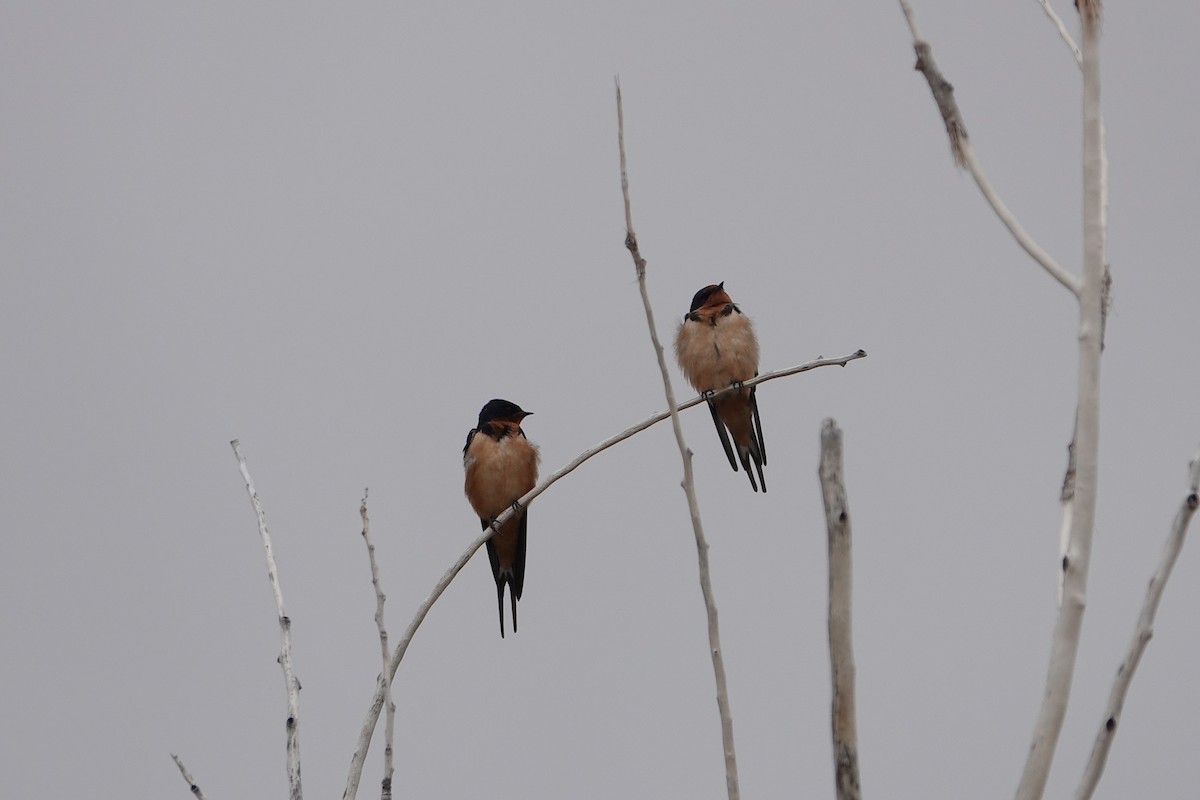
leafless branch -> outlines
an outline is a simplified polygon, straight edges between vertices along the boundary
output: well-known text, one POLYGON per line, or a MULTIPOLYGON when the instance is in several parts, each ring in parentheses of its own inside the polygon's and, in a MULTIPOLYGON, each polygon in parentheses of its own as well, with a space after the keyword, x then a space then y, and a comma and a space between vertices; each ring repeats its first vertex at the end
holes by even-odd
MULTIPOLYGON (((1037 0, 1046 14, 1055 26, 1060 36, 1071 51, 1078 66, 1082 68, 1083 62, 1081 50, 1070 35, 1063 21, 1052 8, 1047 0, 1037 0)), ((1108 189, 1107 161, 1105 157, 1102 162, 1101 188, 1103 213, 1105 227, 1107 223, 1108 201, 1107 197, 1108 189)), ((1104 300, 1104 322, 1107 322, 1107 313, 1110 302, 1111 276, 1106 278, 1104 300)), ((1102 154, 1106 152, 1106 146, 1105 142, 1106 132, 1102 118, 1100 124, 1101 150, 1102 154)), ((1104 335, 1102 329, 1101 342, 1102 349, 1104 344, 1104 335)))
POLYGON ((947 130, 952 154, 957 164, 969 170, 979 189, 1007 229, 1022 248, 1057 281, 1078 297, 1081 291, 1080 281, 1060 265, 1029 236, 992 186, 973 151, 961 113, 954 98, 952 85, 944 78, 933 57, 931 45, 921 38, 910 3, 906 0, 898 0, 912 33, 917 60, 914 67, 926 78, 947 130))
MULTIPOLYGON (((414 635, 432 606, 473 555, 493 535, 490 527, 475 538, 437 582, 430 593, 419 607, 392 655, 388 675, 393 677, 414 635)), ((598 454, 669 418, 670 411, 661 411, 584 451, 562 468, 550 475, 518 501, 520 506, 525 506, 555 483, 598 454)), ((353 800, 374 729, 384 701, 381 679, 361 728, 344 795, 344 800, 353 800)), ((747 388, 772 380, 797 374, 828 366, 844 366, 850 362, 867 357, 867 353, 861 349, 847 355, 831 358, 820 358, 794 366, 761 374, 743 385, 747 388)), ((680 412, 706 402, 704 397, 696 396, 678 405, 680 412)), ((497 517, 493 527, 502 526, 513 513, 510 508, 497 517)), ((733 390, 734 386, 714 392, 714 397, 733 390)))
POLYGON ((1074 471, 1069 470, 1063 493, 1063 529, 1065 533, 1065 553, 1062 558, 1062 594, 1053 637, 1046 687, 1025 768, 1017 792, 1017 800, 1041 800, 1067 707, 1085 605, 1087 577, 1095 518, 1099 420, 1099 371, 1110 279, 1105 257, 1107 190, 1103 127, 1100 111, 1099 36, 1100 12, 1098 0, 1077 0, 1083 30, 1081 60, 1083 76, 1084 142, 1084 251, 1082 277, 1077 279, 1051 260, 1023 231, 992 190, 974 156, 950 87, 933 62, 929 45, 921 39, 909 0, 898 0, 914 38, 918 69, 925 75, 949 131, 956 160, 970 169, 985 197, 1028 253, 1077 298, 1080 307, 1077 406, 1073 443, 1074 471))
POLYGON ((287 767, 291 800, 301 800, 302 796, 299 739, 298 699, 300 684, 293 670, 291 632, 291 621, 286 613, 271 542, 262 505, 255 489, 238 439, 231 441, 257 520, 268 568, 268 577, 271 584, 281 630, 281 651, 278 660, 283 671, 288 700, 288 716, 286 721, 287 741, 287 767))
POLYGON ((969 137, 953 94, 953 86, 943 76, 933 58, 931 47, 920 35, 912 8, 907 0, 899 0, 914 41, 917 60, 914 68, 922 73, 929 84, 933 98, 943 119, 950 143, 952 155, 959 166, 966 166, 961 146, 969 137))
POLYGON ((1060 265, 1032 239, 993 188, 977 158, 969 141, 964 139, 962 149, 964 162, 981 192, 999 218, 1020 246, 1057 281, 1078 297, 1081 290, 1079 280, 1060 265))
MULTIPOLYGON (((393 652, 388 674, 393 677, 413 637, 433 605, 477 550, 491 537, 493 529, 503 525, 513 514, 511 507, 497 517, 492 527, 484 531, 469 544, 454 563, 448 568, 416 611, 412 620, 393 652)), ((517 502, 524 507, 555 483, 598 454, 669 418, 670 411, 659 412, 582 452, 573 460, 546 478, 517 502)), ((364 720, 352 759, 343 800, 354 800, 372 735, 384 702, 382 675, 364 720)), ((822 358, 787 368, 761 374, 752 380, 744 382, 744 387, 748 388, 768 381, 801 373, 825 366, 844 366, 850 362, 866 357, 867 353, 861 349, 848 355, 832 358, 822 358)), ((680 412, 705 402, 705 397, 696 396, 677 406, 680 412)), ((728 387, 713 393, 714 397, 736 388, 728 387)))
POLYGON ((1086 589, 1095 519, 1099 436, 1099 381, 1104 319, 1104 300, 1108 281, 1106 260, 1105 159, 1100 109, 1099 12, 1097 0, 1079 0, 1082 35, 1083 77, 1083 100, 1084 246, 1082 290, 1079 294, 1079 365, 1074 450, 1076 466, 1073 504, 1067 554, 1063 559, 1063 595, 1055 625, 1046 685, 1026 762, 1016 796, 1018 800, 1041 800, 1068 705, 1086 600, 1086 589))
MULTIPOLYGON (((392 654, 388 670, 389 679, 394 677, 421 623, 442 594, 475 553, 492 535, 492 530, 509 521, 513 511, 507 508, 489 528, 476 537, 442 576, 421 603, 392 654)), ((526 493, 517 503, 527 507, 532 500, 594 456, 671 417, 670 411, 659 412, 586 450, 526 493)), ((379 678, 373 698, 364 718, 350 763, 350 770, 342 796, 343 800, 354 800, 375 727, 383 707, 383 676, 379 678)), ((829 359, 817 359, 775 371, 763 373, 753 380, 745 381, 744 387, 755 386, 777 378, 783 378, 821 367, 844 367, 849 363, 866 357, 866 350, 857 350, 850 354, 829 359)), ((704 402, 704 397, 696 396, 678 406, 680 411, 694 407, 704 402)), ((713 393, 714 397, 735 389, 731 386, 713 393)))
POLYGON ((368 491, 364 489, 364 495, 360 508, 360 515, 363 523, 362 534, 368 553, 372 582, 376 597, 376 607, 375 620, 379 634, 382 663, 381 680, 386 710, 384 764, 381 795, 382 800, 391 800, 392 795, 394 726, 395 706, 391 694, 391 678, 389 674, 390 651, 384 617, 384 609, 386 597, 382 589, 374 545, 370 538, 367 499, 368 491))
POLYGON ((1052 8, 1047 0, 1037 0, 1046 14, 1055 26, 1060 36, 1064 42, 1072 52, 1078 65, 1082 67, 1082 55, 1080 49, 1071 36, 1066 26, 1061 18, 1052 8))
POLYGON ((833 419, 825 419, 821 432, 821 456, 818 470, 825 508, 829 559, 829 597, 828 618, 832 687, 832 702, 831 721, 837 800, 861 800, 858 757, 855 693, 855 669, 852 633, 852 541, 849 511, 844 479, 842 453, 842 433, 833 419))
POLYGON ((1125 657, 1119 669, 1109 696, 1104 716, 1080 784, 1075 794, 1075 800, 1090 800, 1101 777, 1114 739, 1127 693, 1142 656, 1153 634, 1154 620, 1168 580, 1182 550, 1190 521, 1200 503, 1200 451, 1196 452, 1189 466, 1189 481, 1188 490, 1176 515, 1157 569, 1149 582, 1146 598, 1125 657))
POLYGON ((172 753, 171 756, 180 771, 183 778, 189 785, 190 790, 197 800, 205 800, 203 793, 190 774, 180 759, 176 754, 172 753))
POLYGON ((719 711, 729 800, 736 800, 740 796, 732 722, 723 657, 719 633, 718 614, 709 574, 708 549, 695 490, 692 462, 692 452, 686 445, 663 348, 658 338, 645 278, 646 262, 640 253, 632 222, 625 153, 623 115, 619 79, 616 86, 621 185, 626 219, 626 245, 633 259, 652 343, 660 369, 674 433, 683 464, 682 487, 685 493, 697 548, 699 567, 699 579, 707 615, 709 643, 716 685, 716 697, 719 711))

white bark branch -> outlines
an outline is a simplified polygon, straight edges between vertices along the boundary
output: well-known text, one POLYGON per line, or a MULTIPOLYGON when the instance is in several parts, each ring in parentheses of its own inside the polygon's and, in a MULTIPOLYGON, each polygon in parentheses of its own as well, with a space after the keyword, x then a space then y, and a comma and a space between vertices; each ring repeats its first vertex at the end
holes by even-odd
MULTIPOLYGON (((503 525, 514 512, 509 508, 496 518, 493 527, 484 531, 470 543, 458 558, 445 572, 419 607, 392 655, 388 675, 392 679, 413 637, 433 605, 477 550, 491 537, 493 528, 503 525)), ((546 478, 517 502, 524 507, 555 483, 595 456, 670 417, 670 411, 663 410, 584 451, 563 467, 546 478)), ((343 800, 354 800, 372 735, 384 702, 382 675, 364 720, 352 759, 343 800)), ((761 374, 752 380, 744 383, 747 388, 772 380, 790 376, 826 366, 844 366, 850 362, 866 357, 867 353, 861 349, 848 355, 832 358, 820 358, 795 366, 761 374)), ((705 397, 696 396, 677 406, 680 411, 705 403, 705 397)), ((736 388, 727 387, 712 394, 718 396, 736 388)))
POLYGON ((1060 496, 1062 511, 1060 527, 1060 545, 1057 569, 1057 602, 1061 606, 1063 595, 1070 538, 1070 534, 1073 517, 1074 499, 1075 464, 1074 441, 1068 444, 1068 463, 1060 496))
POLYGON ((197 800, 206 800, 200 788, 196 783, 180 759, 176 754, 172 753, 171 756, 180 771, 183 778, 189 785, 190 790, 197 800))
MULTIPOLYGON (((1082 68, 1083 60, 1081 51, 1068 31, 1063 21, 1052 8, 1047 0, 1037 0, 1050 20, 1055 26, 1061 38, 1071 51, 1078 67, 1082 68)), ((1107 226, 1108 201, 1108 168, 1106 155, 1106 130, 1101 117, 1099 134, 1101 138, 1102 166, 1101 189, 1104 225, 1107 226)), ((1106 315, 1109 301, 1106 287, 1104 311, 1106 315)))
POLYGON ((639 250, 632 222, 624 142, 623 114, 620 85, 617 80, 616 89, 621 184, 626 218, 626 245, 633 259, 652 343, 660 370, 675 437, 683 464, 683 486, 694 533, 699 565, 699 579, 707 615, 709 644, 716 686, 716 696, 720 719, 729 800, 736 800, 740 797, 732 721, 727 689, 727 684, 719 633, 718 614, 709 574, 708 549, 695 490, 692 462, 692 452, 686 445, 663 348, 658 338, 651 304, 646 285, 646 263, 639 250))
POLYGON ((1190 462, 1188 490, 1176 515, 1158 567, 1150 581, 1146 597, 1125 657, 1119 669, 1109 696, 1104 716, 1080 784, 1074 796, 1076 800, 1090 800, 1101 777, 1114 739, 1127 693, 1142 656, 1153 634, 1154 620, 1168 580, 1182 550, 1190 521, 1200 503, 1200 450, 1190 462))
POLYGON ((395 706, 391 693, 391 677, 389 673, 390 651, 384 617, 384 609, 386 597, 382 589, 378 565, 375 555, 375 548, 369 533, 369 519, 367 505, 368 490, 364 490, 364 495, 360 508, 360 514, 363 524, 362 535, 367 548, 372 582, 376 598, 376 609, 375 618, 380 640, 382 665, 381 680, 386 711, 385 731, 384 772, 381 785, 381 800, 392 800, 392 782, 394 769, 393 754, 395 706))
POLYGON ((301 800, 302 796, 299 739, 298 699, 300 684, 294 673, 292 659, 291 620, 286 613, 271 542, 262 506, 255 489, 238 439, 231 441, 257 519, 268 568, 268 575, 276 604, 281 633, 281 652, 278 660, 283 671, 288 701, 288 716, 286 721, 287 767, 289 782, 290 800, 301 800))
POLYGON ((1063 21, 1052 8, 1047 0, 1037 0, 1046 14, 1055 26, 1061 38, 1071 51, 1078 65, 1082 67, 1082 54, 1078 46, 1072 38, 1063 21))
POLYGON ((1081 289, 1079 280, 1060 265, 1032 239, 993 188, 975 154, 968 138, 964 135, 961 145, 964 164, 971 174, 981 192, 998 217, 1025 252, 1047 271, 1053 278, 1078 297, 1081 289))
POLYGON ((1097 0, 1079 0, 1082 35, 1083 73, 1083 161, 1084 183, 1083 223, 1084 233, 1083 281, 1080 297, 1078 399, 1074 440, 1076 464, 1075 487, 1068 552, 1064 559, 1063 595, 1055 625, 1045 691, 1032 738, 1030 750, 1016 795, 1017 800, 1041 800, 1068 705, 1086 599, 1086 589, 1095 517, 1098 466, 1100 361, 1107 276, 1105 257, 1104 158, 1100 116, 1099 11, 1097 0))
POLYGON ((1066 272, 1033 243, 992 190, 974 156, 952 89, 936 67, 929 45, 921 39, 909 0, 899 0, 914 40, 918 68, 926 78, 947 128, 956 161, 971 170, 979 187, 1019 243, 1052 276, 1075 295, 1079 303, 1079 363, 1076 418, 1073 440, 1075 467, 1070 496, 1064 487, 1063 527, 1068 530, 1062 563, 1061 599, 1053 637, 1046 687, 1026 765, 1017 791, 1017 800, 1039 800, 1042 796, 1067 707, 1085 604, 1087 578, 1095 516, 1099 425, 1099 373, 1109 281, 1105 255, 1107 193, 1103 127, 1100 111, 1099 36, 1100 0, 1077 0, 1083 31, 1082 55, 1084 124, 1084 254, 1081 280, 1066 272))
POLYGON ((821 429, 821 453, 818 471, 825 508, 828 544, 829 573, 828 633, 829 637, 832 687, 831 724, 837 800, 861 800, 858 755, 855 691, 855 669, 852 633, 852 589, 851 530, 842 459, 842 433, 833 419, 826 419, 821 429))
POLYGON ((953 86, 944 78, 933 57, 931 46, 921 38, 909 0, 898 0, 913 37, 917 59, 915 67, 926 78, 948 133, 952 154, 957 164, 968 169, 980 190, 1001 221, 1021 247, 1056 280, 1078 298, 1081 292, 1081 281, 1062 267, 1029 236, 992 186, 973 151, 961 112, 953 96, 953 86))

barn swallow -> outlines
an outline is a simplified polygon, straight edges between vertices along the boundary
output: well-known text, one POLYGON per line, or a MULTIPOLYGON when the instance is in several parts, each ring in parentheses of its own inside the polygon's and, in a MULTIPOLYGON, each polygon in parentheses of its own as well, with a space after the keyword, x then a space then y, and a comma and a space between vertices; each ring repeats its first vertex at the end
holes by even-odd
POLYGON ((750 466, 753 461, 763 493, 767 490, 762 468, 767 462, 755 389, 740 386, 758 375, 759 348, 752 324, 724 290, 723 283, 704 287, 694 295, 691 305, 678 330, 675 342, 676 358, 685 376, 699 393, 706 394, 737 384, 737 390, 707 400, 721 443, 735 472, 738 468, 730 441, 731 436, 742 466, 756 492, 758 487, 750 466))
POLYGON ((497 589, 501 636, 504 637, 504 585, 508 583, 512 612, 513 631, 517 630, 516 605, 522 594, 526 555, 527 510, 516 502, 536 485, 540 455, 537 446, 528 441, 519 423, 531 413, 506 400, 494 399, 484 405, 479 415, 477 427, 469 432, 463 452, 466 496, 485 530, 504 511, 512 505, 516 513, 496 531, 486 544, 490 562, 497 589))

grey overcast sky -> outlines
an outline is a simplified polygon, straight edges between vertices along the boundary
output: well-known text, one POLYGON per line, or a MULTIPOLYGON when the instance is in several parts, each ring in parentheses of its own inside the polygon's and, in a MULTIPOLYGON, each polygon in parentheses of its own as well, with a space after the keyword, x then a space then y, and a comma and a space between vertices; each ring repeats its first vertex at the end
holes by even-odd
MULTIPOLYGON (((757 324, 766 370, 866 348, 869 359, 772 383, 761 390, 770 493, 757 495, 729 468, 703 409, 685 415, 712 560, 745 798, 831 797, 825 536, 816 472, 820 420, 833 415, 843 428, 855 542, 855 620, 863 781, 868 797, 1011 797, 1043 689, 1055 602, 1060 484, 1075 401, 1076 315, 1072 299, 1020 251, 952 160, 897 3, 61 3, 5 1, 0 10, 0 592, 0 788, 5 796, 187 797, 169 753, 179 752, 211 799, 284 797, 284 714, 276 618, 252 512, 228 441, 241 438, 271 526, 294 636, 301 696, 303 772, 309 797, 338 797, 379 666, 373 601, 357 509, 366 486, 394 636, 479 527, 462 495, 461 445, 483 402, 502 396, 536 412, 524 427, 542 449, 544 473, 665 405, 622 228, 612 76, 622 76, 634 211, 661 335, 669 339, 696 288, 720 280, 757 324)), ((476 556, 428 616, 397 676, 397 797, 723 798, 720 739, 694 550, 671 431, 663 424, 590 462, 533 504, 520 633, 500 640, 487 558, 476 556)), ((1196 240, 1200 180, 1196 2, 1106 3, 1103 88, 1111 169, 1110 259, 1116 288, 1103 369, 1101 493, 1088 610, 1072 702, 1048 796, 1065 797, 1076 784, 1200 438, 1196 240)), ((1037 4, 914 0, 919 20, 957 94, 977 151, 999 190, 1040 243, 1073 271, 1081 257, 1079 70, 1037 4)), ((1098 798, 1193 797, 1199 784, 1200 547, 1184 550, 1131 696, 1098 798)), ((378 738, 361 791, 378 793, 378 738)), ((1054 0, 1075 31, 1071 2, 1054 0)))

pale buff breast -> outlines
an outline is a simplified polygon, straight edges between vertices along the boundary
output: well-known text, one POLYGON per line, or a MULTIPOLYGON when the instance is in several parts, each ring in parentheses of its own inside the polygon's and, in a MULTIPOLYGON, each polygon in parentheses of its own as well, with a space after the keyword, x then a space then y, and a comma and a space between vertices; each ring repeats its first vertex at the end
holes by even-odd
POLYGON ((465 476, 465 490, 475 512, 482 519, 493 519, 536 485, 539 449, 522 436, 509 435, 497 440, 483 433, 478 433, 473 438, 464 458, 465 476))
POLYGON ((759 349, 752 323, 744 314, 734 312, 727 316, 703 317, 698 321, 685 319, 678 332, 675 344, 677 361, 689 381, 698 392, 723 388, 737 381, 747 382, 758 373, 759 349), (715 319, 715 326, 709 319, 715 319))

